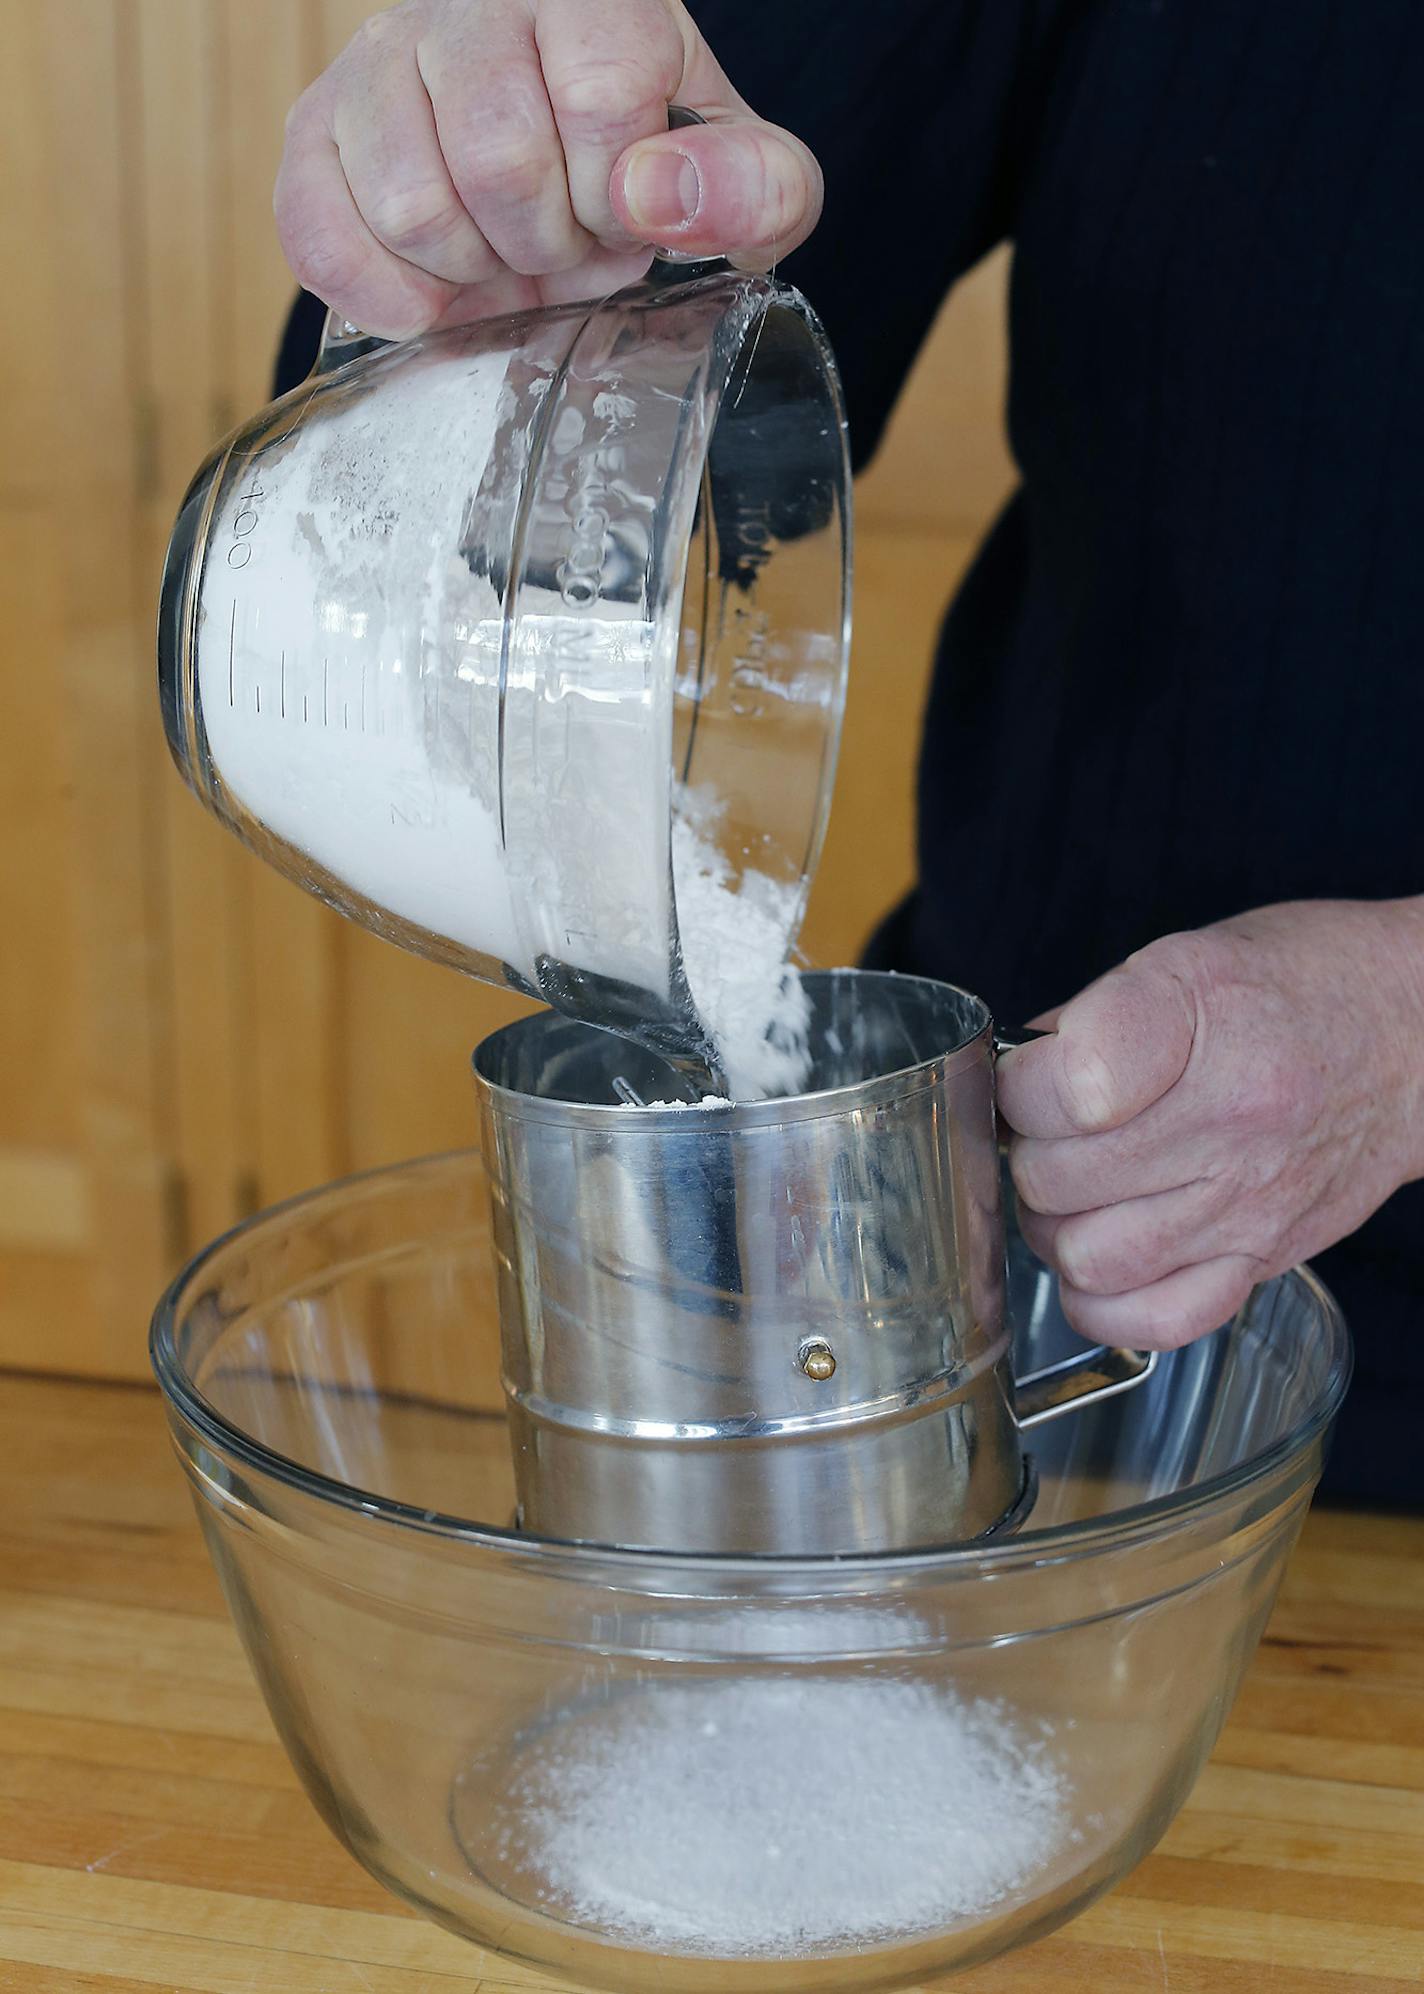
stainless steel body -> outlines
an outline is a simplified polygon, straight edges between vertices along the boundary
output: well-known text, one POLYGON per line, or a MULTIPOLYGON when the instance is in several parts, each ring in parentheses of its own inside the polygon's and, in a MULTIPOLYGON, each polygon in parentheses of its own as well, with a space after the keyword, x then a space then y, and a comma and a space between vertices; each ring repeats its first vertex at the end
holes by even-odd
MULTIPOLYGON (((686 1550, 837 1554, 976 1538, 1013 1516, 1025 1487, 1004 1303, 1004 1238, 993 1100, 993 1026, 982 1000, 942 984, 855 970, 810 974, 813 1068, 807 1093, 745 1106, 620 1108, 620 1091, 654 1103, 675 1091, 664 1063, 609 1035, 546 1012, 494 1034, 476 1051, 500 1283, 504 1376, 523 1526, 548 1536, 686 1550)), ((1082 1378, 1040 1394, 1048 1411, 1082 1378)))

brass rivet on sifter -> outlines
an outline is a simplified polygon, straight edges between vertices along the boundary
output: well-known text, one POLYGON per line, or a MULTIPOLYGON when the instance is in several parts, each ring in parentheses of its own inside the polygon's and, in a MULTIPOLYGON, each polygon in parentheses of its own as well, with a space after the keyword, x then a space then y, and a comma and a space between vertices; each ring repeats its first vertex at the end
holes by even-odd
POLYGON ((797 1365, 806 1376, 817 1382, 824 1382, 834 1375, 836 1368, 836 1359, 830 1346, 823 1339, 813 1338, 802 1342, 797 1354, 797 1365))

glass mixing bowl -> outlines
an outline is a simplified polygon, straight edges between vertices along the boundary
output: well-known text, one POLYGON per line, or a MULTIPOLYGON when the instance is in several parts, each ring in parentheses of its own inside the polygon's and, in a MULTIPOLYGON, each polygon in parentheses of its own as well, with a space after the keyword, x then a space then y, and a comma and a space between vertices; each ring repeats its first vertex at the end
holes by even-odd
MULTIPOLYGON (((1021 1534, 975 1547, 838 1559, 692 1556, 562 1544, 516 1531, 485 1184, 477 1158, 463 1154, 401 1165, 316 1191, 250 1221, 200 1254, 159 1304, 152 1347, 176 1445, 228 1603, 286 1749, 322 1816, 360 1862, 418 1910, 487 1947, 619 1994, 760 1994, 901 1987, 1035 1938, 1078 1912, 1137 1863, 1166 1829, 1211 1750, 1265 1623, 1349 1376, 1349 1341, 1335 1304, 1304 1270, 1264 1285, 1235 1322, 1163 1362, 1142 1388, 1033 1435, 1040 1496, 1021 1534)), ((1073 1349, 1049 1275, 1011 1238, 1010 1293, 1020 1369, 1041 1367, 1073 1349)))

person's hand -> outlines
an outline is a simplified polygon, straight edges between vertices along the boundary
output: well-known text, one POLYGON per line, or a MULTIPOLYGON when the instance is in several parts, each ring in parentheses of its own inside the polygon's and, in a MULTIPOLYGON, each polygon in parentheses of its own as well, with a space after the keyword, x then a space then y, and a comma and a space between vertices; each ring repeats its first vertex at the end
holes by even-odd
POLYGON ((1286 903, 1156 942, 1092 985, 1054 1016, 1055 1034, 1003 1055, 998 1068, 999 1110, 1014 1132, 1009 1155, 1026 1240, 1059 1274, 1067 1320, 1090 1340, 1135 1347, 1177 1347, 1229 1319, 1255 1285, 1353 1232, 1398 1186, 1424 1172, 1424 901, 1286 903))
POLYGON ((789 133, 760 121, 731 86, 680 0, 407 0, 370 20, 291 111, 274 204, 281 243, 297 278, 358 328, 392 338, 530 305, 598 297, 640 278, 651 260, 650 244, 764 268, 805 239, 819 216, 822 177, 810 151, 789 133), (674 101, 702 114, 709 125, 667 132, 667 111, 674 101))

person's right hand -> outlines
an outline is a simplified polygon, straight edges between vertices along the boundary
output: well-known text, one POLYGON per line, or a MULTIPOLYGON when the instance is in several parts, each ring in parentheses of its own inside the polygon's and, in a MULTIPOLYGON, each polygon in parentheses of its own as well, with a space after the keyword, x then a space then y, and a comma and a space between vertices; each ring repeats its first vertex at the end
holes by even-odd
POLYGON ((759 120, 729 83, 680 0, 409 0, 373 18, 294 105, 273 202, 283 249, 299 281, 364 331, 395 337, 531 305, 595 297, 637 280, 651 260, 651 244, 762 269, 804 240, 820 215, 821 175, 810 151, 789 133, 759 120), (667 132, 667 110, 673 102, 698 111, 709 125, 667 132))

